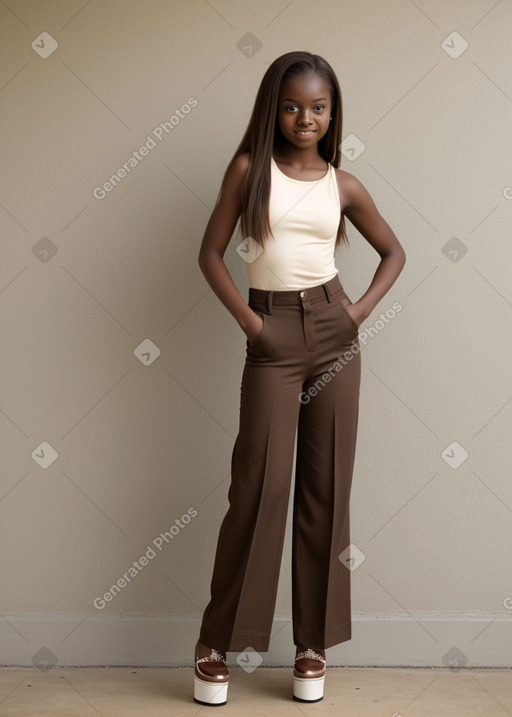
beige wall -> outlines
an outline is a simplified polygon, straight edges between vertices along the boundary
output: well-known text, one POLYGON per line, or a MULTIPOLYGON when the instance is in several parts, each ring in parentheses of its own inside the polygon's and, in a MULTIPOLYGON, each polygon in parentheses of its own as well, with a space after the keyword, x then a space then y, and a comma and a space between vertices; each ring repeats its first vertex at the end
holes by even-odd
MULTIPOLYGON (((1 46, 0 91, 2 177, 0 219, 3 258, 0 266, 2 471, 0 484, 1 576, 0 659, 10 664, 190 664, 203 609, 207 603, 217 535, 227 504, 231 452, 237 429, 240 378, 245 354, 245 336, 206 284, 197 266, 197 252, 226 166, 244 132, 261 78, 271 61, 284 52, 302 48, 325 56, 337 72, 345 102, 344 140, 355 134, 366 148, 353 162, 344 155, 342 167, 363 181, 409 256, 402 276, 360 330, 365 337, 359 435, 352 499, 352 540, 366 558, 352 574, 353 640, 329 651, 342 664, 447 664, 454 648, 472 665, 510 665, 511 583, 511 415, 511 153, 512 81, 510 73, 512 6, 508 0, 418 0, 293 2, 53 1, 8 0, 0 5, 1 46), (156 553, 115 598, 98 609, 94 604, 150 547, 156 553), (98 190, 150 137, 155 142, 109 193, 98 190), (249 57, 242 50, 248 32, 262 45, 249 57), (396 302, 403 307, 387 324, 378 318, 396 302), (172 538, 158 549, 153 541, 174 525, 172 538), (172 130, 157 129, 172 117, 172 130), (469 457, 455 468, 463 449, 469 457)), ((351 248, 336 255, 342 281, 353 302, 368 288, 379 257, 349 223, 351 248)), ((291 653, 290 531, 286 538, 269 664, 289 664, 291 653)), ((225 257, 239 289, 247 296, 246 266, 235 250, 242 237, 235 234, 225 257)))

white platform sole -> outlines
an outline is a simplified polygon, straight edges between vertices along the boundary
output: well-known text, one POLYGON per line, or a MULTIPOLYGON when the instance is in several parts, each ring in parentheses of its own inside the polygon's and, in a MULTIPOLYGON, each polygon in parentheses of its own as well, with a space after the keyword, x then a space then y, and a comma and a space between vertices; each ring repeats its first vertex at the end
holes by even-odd
POLYGON ((293 682, 293 696, 294 700, 306 702, 315 702, 323 699, 324 683, 325 675, 318 678, 299 678, 294 675, 293 682))
POLYGON ((225 705, 227 700, 228 681, 226 682, 214 683, 201 680, 194 673, 194 701, 204 705, 212 706, 225 705))

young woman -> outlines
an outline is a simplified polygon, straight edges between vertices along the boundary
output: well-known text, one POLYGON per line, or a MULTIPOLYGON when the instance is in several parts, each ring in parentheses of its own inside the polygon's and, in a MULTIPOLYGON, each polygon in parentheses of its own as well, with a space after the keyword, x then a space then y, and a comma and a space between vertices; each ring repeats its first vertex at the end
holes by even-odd
POLYGON ((225 172, 217 202, 207 226, 199 253, 199 265, 207 281, 246 335, 246 359, 242 377, 239 432, 233 449, 229 507, 220 528, 211 586, 211 599, 205 610, 195 653, 194 701, 215 706, 226 702, 229 676, 225 651, 268 651, 281 561, 296 438, 292 552, 292 603, 293 637, 296 648, 293 676, 293 697, 310 703, 322 699, 326 663, 324 650, 351 638, 350 572, 346 565, 350 542, 349 503, 356 442, 361 363, 358 329, 396 280, 406 262, 404 250, 361 183, 354 176, 337 168, 341 160, 342 106, 339 84, 331 66, 322 57, 306 52, 289 52, 274 60, 263 77, 246 133, 225 172), (347 217, 381 257, 368 290, 353 304, 341 285, 334 259, 335 248, 347 240, 343 217, 347 217), (240 253, 246 258, 250 288, 248 302, 241 296, 222 258, 240 217, 244 241, 240 253))

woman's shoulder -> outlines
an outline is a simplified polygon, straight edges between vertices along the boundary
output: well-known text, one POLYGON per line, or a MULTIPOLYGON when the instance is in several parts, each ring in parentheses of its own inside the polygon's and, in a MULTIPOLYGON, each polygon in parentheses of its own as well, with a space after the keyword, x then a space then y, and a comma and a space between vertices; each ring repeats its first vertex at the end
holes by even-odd
POLYGON ((236 160, 239 164, 240 168, 247 170, 249 166, 250 162, 250 152, 246 151, 239 154, 236 160))
POLYGON ((334 167, 338 183, 340 186, 348 188, 355 188, 360 182, 355 176, 348 172, 344 170, 334 167))
POLYGON ((243 152, 236 157, 233 161, 231 168, 231 172, 239 178, 243 178, 247 172, 249 167, 250 161, 250 152, 243 152))
POLYGON ((246 176, 249 166, 249 159, 250 155, 247 151, 236 156, 228 165, 224 173, 223 186, 240 192, 240 189, 246 176))
POLYGON ((244 152, 232 159, 225 170, 222 184, 223 188, 236 193, 239 193, 249 167, 249 152, 244 152))
POLYGON ((366 191, 363 185, 355 176, 348 172, 334 167, 342 206, 344 209, 363 195, 366 191))

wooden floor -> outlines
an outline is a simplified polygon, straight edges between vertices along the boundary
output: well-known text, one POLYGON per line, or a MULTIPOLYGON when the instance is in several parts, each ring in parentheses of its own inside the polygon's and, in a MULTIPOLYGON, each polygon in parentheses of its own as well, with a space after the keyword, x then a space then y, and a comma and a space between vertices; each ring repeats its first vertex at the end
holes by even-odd
POLYGON ((227 704, 213 708, 193 702, 193 668, 0 668, 0 717, 158 717, 204 715, 244 717, 286 715, 299 717, 333 715, 340 717, 499 717, 512 716, 512 670, 488 669, 402 669, 380 668, 364 669, 328 668, 325 681, 324 699, 318 703, 306 704, 294 701, 291 696, 292 682, 291 668, 259 668, 250 673, 237 667, 231 668, 227 704))

